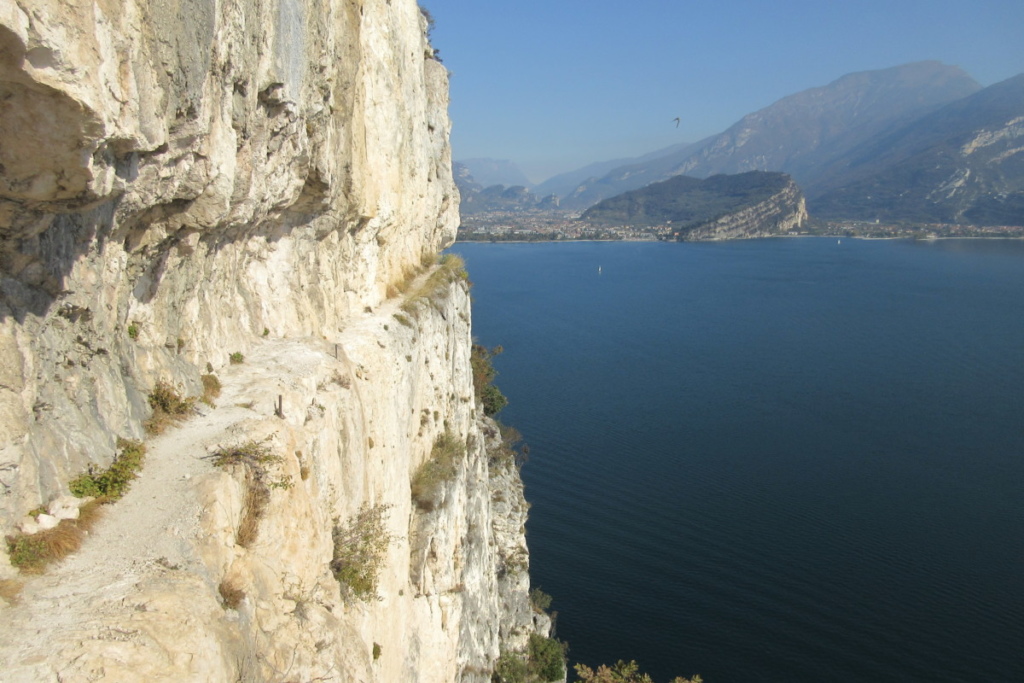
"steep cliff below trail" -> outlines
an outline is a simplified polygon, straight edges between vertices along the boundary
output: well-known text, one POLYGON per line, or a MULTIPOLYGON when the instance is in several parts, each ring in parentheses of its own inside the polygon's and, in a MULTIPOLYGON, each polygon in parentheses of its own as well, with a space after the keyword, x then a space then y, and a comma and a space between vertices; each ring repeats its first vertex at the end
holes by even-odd
MULTIPOLYGON (((5 535, 34 524, 25 514, 67 494, 73 476, 111 464, 118 438, 150 439, 150 459, 127 497, 110 507, 79 553, 37 578, 21 577, 22 593, 6 610, 1 643, 11 680, 141 677, 151 680, 486 681, 501 648, 521 647, 529 632, 547 627, 529 608, 522 488, 475 405, 470 369, 470 314, 467 287, 452 268, 431 265, 456 233, 458 196, 451 175, 446 71, 433 57, 424 17, 413 0, 299 0, 186 2, 164 7, 142 2, 20 0, 0 7, 0 521, 5 535), (384 510, 386 551, 375 599, 353 599, 333 576, 340 531, 367 509, 384 510), (158 438, 142 429, 158 382, 197 397, 203 373, 220 375, 225 392, 216 407, 158 438), (262 443, 276 467, 255 538, 240 539, 254 473, 248 466, 214 468, 206 456, 219 446, 262 443), (438 488, 439 504, 429 512, 414 504, 410 484, 443 434, 464 445, 464 455, 438 488)), ((16 576, 3 556, 0 579, 16 576)))

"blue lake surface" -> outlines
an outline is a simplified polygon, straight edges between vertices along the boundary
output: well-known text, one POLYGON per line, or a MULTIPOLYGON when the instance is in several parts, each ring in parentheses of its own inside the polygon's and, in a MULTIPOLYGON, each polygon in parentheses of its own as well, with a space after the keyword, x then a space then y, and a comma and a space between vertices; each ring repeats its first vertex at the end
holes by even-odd
POLYGON ((503 344, 496 383, 511 401, 499 418, 521 430, 532 451, 523 473, 532 507, 528 529, 534 584, 554 596, 558 637, 569 642, 569 662, 598 663, 634 659, 660 683, 675 675, 701 674, 706 682, 1024 681, 1024 241, 869 241, 804 238, 701 244, 623 243, 456 244, 474 282, 474 334, 483 345, 503 344))

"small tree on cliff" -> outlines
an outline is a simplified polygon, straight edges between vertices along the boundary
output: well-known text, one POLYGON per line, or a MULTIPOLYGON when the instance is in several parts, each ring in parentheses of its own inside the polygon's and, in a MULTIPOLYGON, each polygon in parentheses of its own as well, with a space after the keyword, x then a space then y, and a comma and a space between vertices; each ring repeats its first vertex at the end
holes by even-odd
POLYGON ((471 352, 471 363, 474 387, 477 398, 483 407, 485 415, 492 416, 496 414, 508 404, 507 399, 492 382, 498 374, 492 363, 492 358, 504 351, 500 345, 490 349, 478 344, 473 344, 471 352))

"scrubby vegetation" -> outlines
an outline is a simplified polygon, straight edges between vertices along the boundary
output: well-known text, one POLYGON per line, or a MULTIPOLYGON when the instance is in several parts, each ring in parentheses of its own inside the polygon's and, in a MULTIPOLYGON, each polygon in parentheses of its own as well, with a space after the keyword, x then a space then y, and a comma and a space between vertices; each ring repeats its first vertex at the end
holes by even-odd
POLYGON ((507 399, 493 383, 498 374, 492 363, 492 358, 502 353, 503 349, 500 345, 490 349, 478 344, 473 344, 471 351, 471 364, 473 375, 473 383, 477 399, 487 416, 493 416, 508 404, 507 399))
MULTIPOLYGON (((596 671, 582 664, 575 664, 576 673, 582 683, 654 683, 650 676, 640 672, 637 663, 633 661, 627 663, 620 660, 613 668, 602 664, 596 671)), ((702 679, 698 674, 690 678, 676 677, 670 683, 702 683, 702 679)))
POLYGON ((148 397, 148 402, 153 412, 149 418, 143 422, 146 432, 155 435, 160 434, 170 426, 180 421, 194 412, 196 398, 192 397, 184 398, 170 384, 160 380, 148 397))
POLYGON ((566 672, 565 659, 566 645, 558 640, 531 633, 526 653, 503 652, 495 664, 493 679, 496 683, 546 683, 563 679, 566 672))
POLYGON ((416 319, 425 305, 429 305, 439 310, 448 294, 450 285, 459 280, 468 280, 464 262, 459 256, 452 254, 444 254, 437 262, 436 268, 415 293, 411 294, 402 305, 402 312, 416 319))
MULTIPOLYGON (((84 473, 71 480, 68 487, 72 495, 81 498, 90 497, 95 499, 80 506, 78 519, 63 519, 56 527, 31 534, 16 534, 6 537, 10 562, 23 573, 34 574, 41 573, 48 564, 63 558, 79 549, 86 534, 101 516, 101 505, 118 500, 126 493, 142 466, 146 450, 142 442, 118 438, 117 443, 118 452, 109 467, 101 471, 92 466, 84 473)), ((33 517, 45 511, 44 507, 31 511, 33 517)))
POLYGON ((553 599, 552 596, 546 593, 539 588, 535 588, 530 591, 529 596, 531 605, 536 612, 542 613, 546 613, 550 607, 553 599))
POLYGON ((229 360, 230 364, 240 364, 244 363, 244 356, 241 352, 237 351, 233 352, 229 355, 229 360))
POLYGON ((243 467, 245 472, 245 492, 242 507, 242 514, 236 534, 236 543, 243 547, 248 547, 257 539, 260 521, 264 515, 270 500, 270 492, 272 488, 290 488, 292 484, 290 476, 272 479, 269 471, 270 467, 281 462, 281 457, 274 454, 265 442, 248 441, 237 445, 223 447, 210 456, 215 466, 223 468, 238 466, 243 467))
POLYGON ((202 375, 201 379, 203 387, 203 394, 200 400, 210 406, 214 407, 214 400, 220 396, 222 389, 222 385, 216 375, 211 373, 202 375))
POLYGON ((343 525, 336 524, 333 531, 334 553, 330 568, 341 587, 343 597, 347 600, 364 600, 378 599, 377 591, 379 574, 384 563, 387 550, 394 537, 387 531, 386 522, 390 506, 380 504, 375 506, 364 505, 356 516, 343 525))
POLYGON ((87 472, 76 477, 69 482, 69 491, 78 498, 92 497, 106 501, 113 501, 119 499, 125 494, 141 468, 146 450, 145 445, 139 441, 118 438, 117 443, 118 451, 108 469, 98 473, 91 465, 87 472))
POLYGON ((457 472, 458 463, 466 456, 466 445, 453 434, 447 431, 437 438, 431 452, 431 457, 418 468, 411 482, 412 498, 422 510, 433 510, 437 505, 442 484, 454 478, 457 472))
POLYGON ((87 503, 80 508, 79 518, 75 520, 67 519, 61 521, 56 527, 33 534, 16 534, 6 538, 10 563, 24 574, 41 574, 46 566, 67 556, 80 548, 86 532, 96 523, 100 515, 100 500, 87 503))

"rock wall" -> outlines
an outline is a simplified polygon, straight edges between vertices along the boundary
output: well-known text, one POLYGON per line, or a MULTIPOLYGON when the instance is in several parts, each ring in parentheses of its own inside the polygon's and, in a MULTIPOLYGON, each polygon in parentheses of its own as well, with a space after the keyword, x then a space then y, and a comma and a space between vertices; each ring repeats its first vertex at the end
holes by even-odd
POLYGON ((799 229, 808 218, 805 199, 798 186, 790 179, 783 189, 768 199, 755 205, 692 228, 681 239, 688 241, 743 239, 777 236, 799 229))
MULTIPOLYGON (((143 438, 148 394, 160 380, 188 395, 201 394, 200 374, 219 373, 229 399, 164 439, 143 474, 189 466, 188 481, 148 482, 154 492, 181 488, 181 523, 152 523, 159 538, 141 538, 138 561, 98 555, 105 526, 73 560, 25 587, 21 606, 9 607, 4 652, 13 679, 40 680, 61 671, 65 680, 144 675, 149 680, 486 681, 502 643, 520 644, 536 625, 526 597, 525 503, 515 468, 498 467, 486 448, 493 426, 476 411, 469 369, 470 328, 468 287, 456 277, 424 299, 405 287, 455 238, 458 198, 451 174, 446 70, 433 57, 424 18, 414 0, 183 0, 156 4, 137 0, 18 0, 0 9, 0 527, 9 534, 28 511, 64 494, 73 475, 111 463, 117 437, 143 438), (377 601, 346 601, 330 569, 334 530, 366 506, 386 506, 390 538, 377 601), (267 443, 281 459, 278 481, 256 543, 245 547, 237 541, 246 472, 213 468, 203 457, 219 443, 243 438, 267 443), (410 480, 446 430, 468 446, 440 506, 427 514, 411 503, 410 480), (109 593, 81 586, 80 600, 46 602, 59 583, 111 570, 109 593), (218 591, 226 581, 247 596, 230 609, 218 591), (14 623, 44 635, 39 643, 22 642, 14 623), (155 558, 169 528, 183 541, 155 558), (44 605, 65 615, 40 626, 44 605), (233 351, 245 355, 244 366, 228 365, 233 351)), ((134 490, 118 505, 148 511, 134 490)), ((105 525, 127 524, 114 511, 105 525)))

